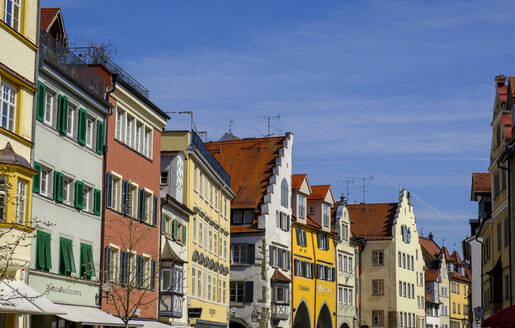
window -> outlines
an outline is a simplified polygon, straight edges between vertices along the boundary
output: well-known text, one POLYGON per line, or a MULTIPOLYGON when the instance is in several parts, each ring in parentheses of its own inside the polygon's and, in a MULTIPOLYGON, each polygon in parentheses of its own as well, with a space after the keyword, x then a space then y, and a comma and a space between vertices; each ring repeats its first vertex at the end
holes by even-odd
POLYGON ((329 216, 330 218, 329 211, 330 213, 329 205, 324 203, 323 206, 323 223, 324 227, 329 227, 329 216))
POLYGON ((20 29, 20 24, 21 4, 21 0, 5 0, 4 15, 4 19, 5 23, 17 31, 21 30, 20 29))
POLYGON ((129 147, 133 147, 133 142, 134 118, 127 115, 126 118, 126 135, 125 142, 129 147))
POLYGON ((55 93, 54 93, 47 89, 46 95, 45 98, 45 112, 44 121, 47 125, 52 126, 52 118, 53 112, 55 108, 55 93))
POLYGON ((119 211, 120 202, 119 201, 119 197, 121 180, 120 178, 113 176, 112 177, 112 181, 111 200, 111 208, 117 211, 119 211))
POLYGON ((213 232, 213 252, 214 252, 216 256, 218 252, 218 232, 216 228, 215 228, 213 232))
MULTIPOLYGON (((2 82, 1 85, 1 99, 0 97, 1 113, 2 117, 1 118, 0 126, 5 129, 10 131, 14 131, 14 120, 16 108, 16 101, 17 91, 15 88, 4 82, 2 82)), ((10 0, 5 1, 11 2, 10 0)))
POLYGON ((26 202, 27 192, 26 190, 27 182, 23 180, 19 179, 17 185, 17 192, 16 213, 16 223, 24 225, 25 224, 26 214, 26 202))
POLYGON ((375 265, 384 265, 384 252, 381 250, 375 250, 377 251, 372 251, 372 264, 375 265))
POLYGON ((88 117, 87 116, 86 125, 86 146, 90 148, 92 148, 93 142, 93 135, 94 125, 94 121, 92 118, 88 117))
POLYGON ((72 272, 74 273, 76 272, 75 267, 74 257, 73 253, 72 240, 60 237, 60 246, 59 269, 59 273, 70 276, 72 272))
POLYGON ((52 170, 48 168, 44 167, 41 168, 40 179, 40 194, 49 197, 51 196, 52 192, 51 188, 52 184, 51 182, 52 170))
POLYGON ((227 258, 227 240, 228 239, 224 238, 224 260, 228 259, 227 258))
POLYGON ((373 311, 372 312, 372 325, 375 326, 384 326, 384 311, 379 311, 375 310, 373 311))
POLYGON ((338 289, 338 303, 342 304, 343 302, 343 287, 339 286, 338 289))
POLYGON ((117 110, 116 119, 116 139, 120 141, 124 140, 123 139, 123 120, 124 112, 118 108, 117 110))
POLYGON ((199 297, 202 297, 202 269, 200 266, 198 269, 197 292, 197 296, 199 297))
POLYGON ((277 227, 284 231, 289 231, 290 223, 290 216, 285 213, 277 211, 276 213, 277 227))
POLYGON ((75 110, 76 110, 74 106, 70 104, 68 105, 67 124, 67 136, 73 138, 74 128, 74 124, 75 110))
POLYGON ((220 274, 218 274, 219 279, 218 280, 218 293, 217 302, 219 302, 219 304, 222 300, 221 296, 222 294, 222 275, 220 274))
POLYGON ((237 282, 231 281, 230 284, 230 302, 244 303, 244 283, 242 282, 237 282))
POLYGON ((401 252, 398 252, 398 266, 401 267, 402 267, 402 256, 401 252))
POLYGON ((208 232, 209 240, 209 251, 212 252, 213 242, 213 234, 212 227, 209 227, 209 234, 208 232))
POLYGON ((86 244, 82 243, 80 245, 80 261, 81 265, 80 272, 81 277, 89 280, 90 278, 95 276, 95 267, 93 258, 92 247, 90 244, 86 244))
POLYGON ((194 297, 196 295, 195 292, 196 280, 195 278, 196 268, 194 264, 192 264, 191 284, 191 293, 194 297))
POLYGON ((324 233, 318 232, 317 235, 318 244, 318 248, 322 250, 328 250, 329 248, 329 240, 328 235, 324 233))
POLYGON ((306 247, 307 245, 306 231, 304 229, 297 227, 296 229, 297 245, 299 246, 306 247))
POLYGON ((346 241, 349 239, 349 229, 348 224, 344 223, 342 223, 342 239, 346 241))
POLYGON ((232 244, 231 247, 231 263, 238 264, 248 263, 247 262, 247 245, 249 244, 232 244))
POLYGON ((224 280, 223 283, 223 303, 226 303, 226 280, 224 280))
POLYGON ((284 177, 281 183, 281 205, 286 208, 288 207, 289 188, 287 180, 284 177))
POLYGON ((93 210, 93 188, 86 186, 84 186, 83 201, 83 209, 88 212, 92 212, 93 210))
POLYGON ((133 218, 137 218, 137 193, 138 191, 137 186, 133 185, 129 185, 129 190, 127 204, 127 215, 133 218))
POLYGON ((384 280, 372 280, 372 295, 384 295, 384 280))
POLYGON ((160 176, 160 184, 163 185, 167 185, 168 183, 168 171, 161 171, 160 176))
POLYGON ((106 249, 106 260, 105 258, 106 264, 106 279, 110 282, 117 282, 117 278, 119 277, 119 269, 120 257, 120 253, 119 249, 113 247, 107 246, 106 249))
POLYGON ((201 246, 202 248, 203 242, 202 243, 203 238, 203 223, 201 219, 199 219, 199 239, 198 237, 199 242, 199 246, 201 246))
POLYGON ((144 215, 145 213, 144 221, 149 224, 151 224, 152 220, 152 212, 153 214, 152 207, 152 194, 148 192, 145 191, 144 194, 144 215))
POLYGON ((143 144, 143 155, 149 158, 151 157, 152 138, 151 131, 150 129, 146 128, 145 128, 143 144))
MULTIPOLYGON (((343 258, 342 254, 338 254, 338 269, 341 273, 343 270, 343 258)), ((346 257, 345 258, 346 260, 346 257)))
POLYGON ((302 194, 299 194, 298 197, 298 214, 299 218, 305 218, 306 212, 306 196, 302 194))
POLYGON ((73 180, 70 178, 66 177, 64 178, 63 191, 63 200, 65 204, 72 205, 73 203, 73 199, 74 195, 73 190, 74 192, 73 185, 73 180))
POLYGON ((276 285, 273 287, 273 291, 274 295, 272 296, 274 301, 277 303, 289 304, 289 286, 287 285, 276 285))

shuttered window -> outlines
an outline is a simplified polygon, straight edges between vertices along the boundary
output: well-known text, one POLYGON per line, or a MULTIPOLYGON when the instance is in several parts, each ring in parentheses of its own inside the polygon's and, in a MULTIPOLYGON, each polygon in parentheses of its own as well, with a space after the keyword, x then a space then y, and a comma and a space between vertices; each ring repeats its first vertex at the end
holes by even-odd
POLYGON ((63 134, 67 134, 68 128, 68 99, 67 97, 63 95, 59 95, 58 98, 58 105, 57 120, 56 129, 63 134))
POLYGON ((75 186, 75 207, 79 209, 83 209, 84 207, 84 183, 81 181, 76 181, 75 186))
POLYGON ((36 246, 36 270, 49 271, 51 268, 51 247, 50 249, 51 234, 38 230, 36 238, 37 245, 36 246))
POLYGON ((96 152, 101 155, 103 154, 104 150, 104 122, 99 120, 97 122, 97 133, 96 152))
POLYGON ((82 145, 86 145, 86 129, 87 113, 85 109, 80 108, 78 118, 78 129, 77 138, 78 142, 82 145))
POLYGON ((59 272, 65 275, 69 275, 73 272, 76 272, 75 265, 74 257, 73 253, 72 240, 61 237, 60 240, 60 257, 59 272))
POLYGON ((42 167, 40 163, 38 162, 34 162, 34 170, 36 170, 38 172, 34 175, 33 180, 33 192, 38 193, 40 192, 41 182, 41 173, 42 167))
POLYGON ((45 109, 46 89, 46 85, 40 81, 38 81, 37 102, 36 119, 39 121, 43 122, 45 113, 45 109))
POLYGON ((80 273, 82 278, 89 279, 95 276, 95 269, 92 251, 92 246, 88 244, 81 243, 80 247, 81 267, 81 271, 80 273))
POLYGON ((93 210, 95 215, 100 215, 101 213, 101 192, 99 189, 95 189, 94 192, 94 205, 93 210))
POLYGON ((54 171, 54 184, 53 197, 55 201, 62 202, 63 200, 64 180, 64 176, 61 172, 54 171))

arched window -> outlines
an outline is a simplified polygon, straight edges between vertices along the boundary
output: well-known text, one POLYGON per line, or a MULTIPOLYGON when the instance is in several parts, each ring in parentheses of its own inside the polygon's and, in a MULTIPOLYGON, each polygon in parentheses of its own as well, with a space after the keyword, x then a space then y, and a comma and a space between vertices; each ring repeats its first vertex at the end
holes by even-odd
POLYGON ((286 179, 284 178, 281 183, 281 205, 284 207, 288 207, 288 203, 289 189, 288 183, 286 179))

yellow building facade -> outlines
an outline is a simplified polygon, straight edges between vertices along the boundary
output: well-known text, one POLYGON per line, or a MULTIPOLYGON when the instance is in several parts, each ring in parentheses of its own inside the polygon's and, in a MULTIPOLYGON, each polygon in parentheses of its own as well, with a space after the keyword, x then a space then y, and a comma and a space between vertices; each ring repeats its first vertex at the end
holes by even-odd
POLYGON ((447 261, 449 279, 450 301, 449 299, 450 307, 450 328, 467 328, 469 316, 470 288, 470 275, 467 268, 467 264, 463 262, 456 251, 454 251, 447 261))
POLYGON ((292 209, 294 221, 292 221, 292 260, 294 270, 292 280, 292 327, 298 328, 325 327, 336 327, 336 279, 334 238, 331 230, 330 217, 330 208, 334 203, 334 198, 330 186, 310 186, 306 175, 293 175, 292 180, 292 209))
POLYGON ((187 255, 188 267, 186 280, 187 306, 189 312, 190 326, 227 326, 228 322, 229 301, 230 245, 230 204, 234 194, 230 188, 230 177, 207 149, 197 134, 192 131, 163 131, 161 142, 162 152, 182 152, 185 158, 183 171, 184 175, 183 197, 185 205, 195 213, 188 223, 187 248, 187 255))
POLYGON ((6 251, 5 247, 0 247, 0 266, 7 267, 6 278, 25 279, 25 273, 30 260, 30 248, 32 232, 31 207, 32 181, 35 172, 30 165, 33 142, 33 110, 35 102, 36 86, 36 68, 38 21, 38 1, 18 0, 8 0, 0 2, 0 107, 2 111, 0 122, 0 155, 0 204, 1 209, 0 218, 0 245, 12 244, 19 240, 18 246, 11 250, 6 251))

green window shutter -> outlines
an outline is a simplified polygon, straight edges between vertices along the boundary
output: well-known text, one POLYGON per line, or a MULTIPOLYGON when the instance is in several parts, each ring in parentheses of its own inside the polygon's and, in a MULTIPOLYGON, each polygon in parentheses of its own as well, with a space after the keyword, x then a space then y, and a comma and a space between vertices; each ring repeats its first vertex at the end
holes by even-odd
POLYGON ((40 163, 36 162, 34 162, 34 169, 38 172, 34 175, 33 180, 33 192, 38 193, 40 192, 41 182, 41 171, 42 167, 40 163))
POLYGON ((101 192, 99 189, 95 189, 94 192, 94 214, 96 215, 100 215, 101 209, 101 192))
POLYGON ((97 123, 97 135, 96 150, 98 154, 102 155, 104 151, 104 122, 100 120, 98 120, 97 123))
POLYGON ((60 240, 60 268, 59 270, 61 274, 66 274, 71 272, 71 267, 69 253, 69 249, 67 245, 67 241, 69 240, 61 237, 60 240))
POLYGON ((75 264, 73 252, 72 241, 67 239, 66 246, 68 249, 68 253, 70 265, 70 271, 76 273, 75 264))
POLYGON ((92 277, 96 276, 95 272, 95 268, 92 251, 92 247, 91 245, 87 245, 86 252, 87 250, 87 258, 89 266, 89 275, 92 277))
POLYGON ((177 220, 174 219, 173 222, 172 226, 173 232, 173 239, 176 240, 178 239, 178 224, 177 220))
POLYGON ((84 198, 84 183, 81 181, 76 181, 75 186, 75 207, 79 209, 83 209, 84 203, 83 205, 84 198))
POLYGON ((182 232, 182 241, 183 245, 186 245, 186 226, 183 225, 181 230, 182 232))
POLYGON ((67 121, 68 115, 68 98, 65 96, 63 96, 62 99, 62 107, 60 112, 61 122, 61 126, 60 124, 61 129, 60 132, 63 132, 61 133, 66 134, 68 130, 67 123, 68 125, 68 119, 67 121))
POLYGON ((77 136, 79 144, 84 145, 86 144, 86 128, 87 112, 82 108, 80 108, 78 118, 79 116, 78 125, 78 136, 77 136))
POLYGON ((82 278, 86 277, 86 270, 87 272, 86 263, 86 252, 85 247, 86 245, 81 243, 80 246, 80 275, 82 278))
POLYGON ((53 199, 57 201, 58 201, 58 197, 59 181, 59 173, 58 171, 54 171, 53 184, 53 199))
POLYGON ((51 235, 48 233, 42 233, 47 236, 43 239, 43 245, 45 262, 45 266, 44 270, 48 271, 50 270, 52 266, 51 255, 51 235))
POLYGON ((38 230, 37 233, 36 239, 37 243, 36 252, 36 269, 39 270, 44 270, 46 261, 45 254, 44 244, 45 234, 44 232, 38 230))
POLYGON ((61 132, 62 119, 62 114, 63 102, 64 96, 63 96, 59 94, 58 97, 58 102, 56 120, 56 130, 59 132, 61 132))
POLYGON ((43 122, 45 113, 45 107, 46 89, 46 85, 40 81, 38 81, 37 102, 36 119, 39 121, 43 122))

